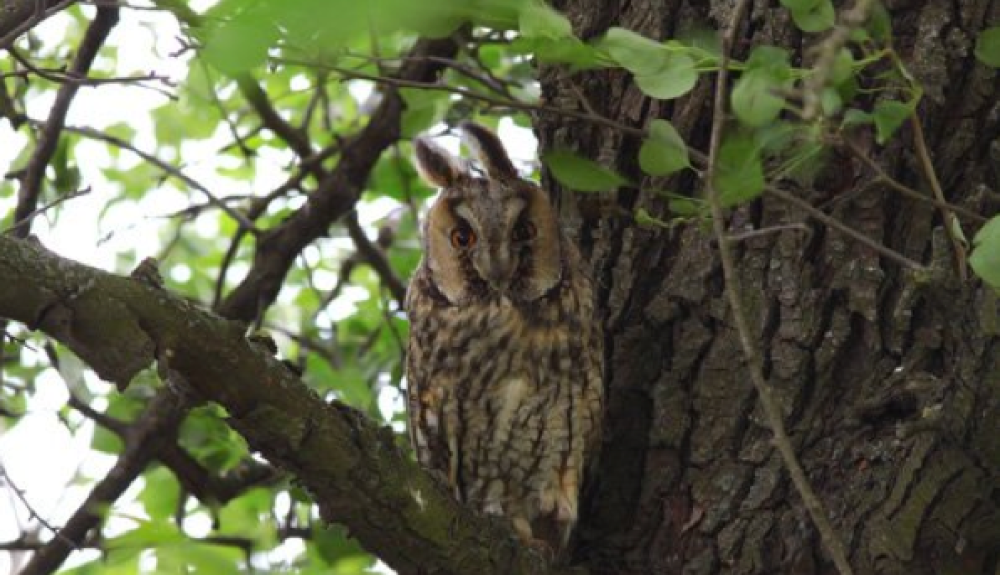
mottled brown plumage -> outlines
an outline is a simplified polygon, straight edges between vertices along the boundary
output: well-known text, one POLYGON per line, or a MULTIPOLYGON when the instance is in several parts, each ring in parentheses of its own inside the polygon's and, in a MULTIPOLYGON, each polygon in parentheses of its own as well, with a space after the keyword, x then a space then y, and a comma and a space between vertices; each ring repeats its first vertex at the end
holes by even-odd
POLYGON ((474 124, 463 125, 467 143, 484 167, 487 177, 477 177, 455 158, 426 139, 416 140, 417 166, 425 180, 444 189, 425 219, 424 236, 425 255, 409 286, 406 307, 411 323, 407 371, 411 438, 420 462, 447 483, 459 500, 481 512, 509 517, 520 536, 529 542, 544 541, 557 553, 565 544, 577 519, 579 494, 584 472, 599 449, 603 399, 601 330, 594 313, 592 281, 578 251, 562 231, 546 191, 518 176, 499 140, 489 130, 474 124))

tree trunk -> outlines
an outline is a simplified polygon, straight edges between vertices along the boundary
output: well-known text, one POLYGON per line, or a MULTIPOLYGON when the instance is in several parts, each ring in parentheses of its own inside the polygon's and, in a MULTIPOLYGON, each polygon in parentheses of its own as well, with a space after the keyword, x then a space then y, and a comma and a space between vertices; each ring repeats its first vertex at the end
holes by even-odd
MULTIPOLYGON (((736 245, 742 296, 764 360, 765 375, 781 401, 787 427, 812 486, 822 500, 857 573, 995 573, 1000 552, 1000 362, 995 295, 975 280, 960 281, 939 210, 895 194, 858 160, 834 156, 814 188, 794 192, 851 227, 934 270, 930 278, 917 276, 780 200, 768 197, 730 212, 728 227, 733 233, 798 222, 806 226, 757 235, 736 245)), ((773 445, 748 373, 725 294, 716 246, 702 225, 682 225, 669 231, 644 229, 611 217, 602 202, 670 218, 664 198, 624 188, 614 198, 560 194, 565 203, 578 203, 580 240, 593 262, 606 315, 609 401, 599 478, 589 492, 576 554, 595 573, 831 573, 835 571, 773 445)), ((997 74, 975 61, 972 52, 977 32, 1000 19, 1000 3, 983 0, 944 2, 889 2, 895 47, 926 90, 919 117, 947 200, 985 215, 996 213, 1000 115, 997 74)), ((581 96, 600 114, 639 128, 655 118, 669 118, 693 147, 707 149, 714 77, 705 76, 690 96, 672 102, 646 99, 627 72, 599 70, 575 75, 543 66, 542 85, 545 102, 584 111, 581 96)), ((564 0, 556 3, 586 40, 615 25, 658 39, 675 37, 699 27, 723 28, 732 1, 564 0)), ((537 123, 542 150, 568 146, 650 187, 698 196, 701 183, 690 174, 669 180, 644 180, 636 161, 640 140, 611 129, 564 117, 544 116, 537 123)), ((758 0, 740 26, 733 57, 744 59, 754 45, 773 44, 789 48, 801 64, 816 36, 803 37, 779 3, 758 0)), ((884 147, 862 142, 887 173, 917 189, 928 190, 914 150, 913 130, 907 126, 884 147)), ((964 222, 969 238, 979 224, 964 222)))

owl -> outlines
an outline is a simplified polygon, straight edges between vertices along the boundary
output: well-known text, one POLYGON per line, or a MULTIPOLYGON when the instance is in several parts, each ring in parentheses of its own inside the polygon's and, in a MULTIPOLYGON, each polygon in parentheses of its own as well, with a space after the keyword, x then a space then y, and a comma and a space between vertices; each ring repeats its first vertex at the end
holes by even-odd
POLYGON ((562 231, 547 191, 519 177, 500 140, 485 127, 467 122, 461 126, 466 144, 483 168, 479 173, 426 138, 415 139, 415 159, 421 177, 442 190, 426 217, 423 232, 424 256, 408 287, 405 306, 411 324, 407 360, 408 410, 411 441, 421 464, 445 482, 460 502, 482 513, 508 517, 521 540, 559 553, 565 548, 578 516, 580 491, 586 469, 592 465, 600 444, 603 408, 603 336, 595 314, 592 279, 576 247, 562 231))

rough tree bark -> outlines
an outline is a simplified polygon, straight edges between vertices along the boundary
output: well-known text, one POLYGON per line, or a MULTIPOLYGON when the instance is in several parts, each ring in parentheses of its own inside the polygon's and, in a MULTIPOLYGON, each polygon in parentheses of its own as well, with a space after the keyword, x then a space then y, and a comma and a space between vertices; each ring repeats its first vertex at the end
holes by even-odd
MULTIPOLYGON (((814 489, 823 501, 858 573, 994 573, 1000 553, 1000 473, 1000 368, 995 297, 976 280, 959 281, 937 210, 870 183, 872 175, 860 162, 836 157, 815 188, 796 193, 854 228, 936 271, 923 281, 773 197, 734 211, 728 225, 734 232, 802 221, 809 229, 764 234, 737 245, 744 300, 765 362, 766 375, 782 402, 786 424, 814 489)), ((709 235, 694 225, 660 232, 592 215, 609 212, 601 201, 667 216, 664 200, 625 188, 613 198, 577 198, 581 241, 595 264, 608 326, 609 408, 600 474, 589 499, 576 556, 596 573, 830 573, 834 570, 774 448, 755 396, 724 294, 718 257, 709 235)), ((885 2, 892 15, 896 48, 928 91, 919 112, 947 200, 988 216, 996 212, 1000 117, 1000 86, 995 72, 975 63, 972 53, 976 32, 1000 20, 1000 2, 944 1, 885 2)), ((705 77, 690 96, 674 103, 646 99, 625 72, 600 70, 568 78, 563 70, 544 68, 541 77, 546 103, 583 110, 580 93, 598 113, 637 128, 658 117, 670 118, 692 145, 707 149, 713 79, 705 77)), ((729 17, 732 1, 560 0, 554 4, 571 18, 576 33, 587 40, 616 25, 656 38, 674 37, 697 26, 720 27, 729 17)), ((545 116, 536 125, 543 149, 565 145, 641 181, 636 156, 640 142, 615 130, 562 117, 545 116)), ((740 28, 734 56, 744 58, 754 45, 782 45, 807 61, 810 39, 802 36, 779 3, 760 0, 740 28)), ((884 149, 870 143, 872 156, 897 179, 926 190, 906 128, 884 149)), ((644 181, 654 188, 700 193, 696 180, 644 181)))

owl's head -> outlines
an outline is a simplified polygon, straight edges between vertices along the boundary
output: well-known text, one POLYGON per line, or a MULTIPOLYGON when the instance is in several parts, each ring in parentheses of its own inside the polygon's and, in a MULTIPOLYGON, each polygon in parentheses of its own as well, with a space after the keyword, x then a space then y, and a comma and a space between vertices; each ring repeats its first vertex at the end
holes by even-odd
POLYGON ((453 304, 503 295, 517 302, 529 302, 544 296, 561 281, 563 273, 561 238, 556 212, 546 192, 535 184, 519 177, 500 140, 487 128, 468 122, 462 125, 464 141, 482 166, 485 177, 473 173, 466 164, 426 138, 415 139, 416 164, 421 175, 428 183, 442 188, 441 194, 429 211, 424 228, 425 263, 438 290, 453 304))

